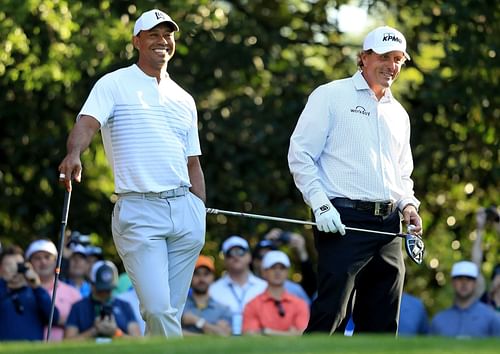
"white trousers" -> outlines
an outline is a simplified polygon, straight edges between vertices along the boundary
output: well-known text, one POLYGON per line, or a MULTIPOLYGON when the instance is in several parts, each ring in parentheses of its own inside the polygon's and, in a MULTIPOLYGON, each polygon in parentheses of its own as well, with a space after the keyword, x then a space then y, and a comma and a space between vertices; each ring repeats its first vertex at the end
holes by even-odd
POLYGON ((206 223, 206 211, 204 203, 191 192, 183 196, 169 199, 141 196, 122 196, 115 205, 112 220, 112 230, 115 246, 139 298, 141 314, 146 323, 145 335, 175 337, 182 336, 181 318, 196 261, 204 243, 206 223))

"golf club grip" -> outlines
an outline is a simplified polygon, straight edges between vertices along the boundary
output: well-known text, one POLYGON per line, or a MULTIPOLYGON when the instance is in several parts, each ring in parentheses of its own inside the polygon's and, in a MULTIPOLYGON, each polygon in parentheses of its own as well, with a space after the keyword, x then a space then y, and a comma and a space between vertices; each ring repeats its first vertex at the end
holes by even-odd
POLYGON ((62 214, 62 218, 61 222, 62 224, 66 224, 67 222, 69 211, 70 204, 71 198, 71 191, 68 192, 67 189, 65 192, 63 205, 62 214))

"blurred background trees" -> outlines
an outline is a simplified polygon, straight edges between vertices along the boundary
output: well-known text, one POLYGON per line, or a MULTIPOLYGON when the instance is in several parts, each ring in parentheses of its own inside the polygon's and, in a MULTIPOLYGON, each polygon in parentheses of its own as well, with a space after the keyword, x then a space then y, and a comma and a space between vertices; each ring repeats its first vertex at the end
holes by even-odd
MULTIPOLYGON (((302 219, 310 216, 289 174, 286 158, 289 138, 309 93, 320 84, 354 74, 357 56, 364 34, 377 25, 387 24, 397 27, 406 35, 412 57, 393 88, 394 93, 407 109, 412 119, 412 142, 415 166, 414 177, 417 197, 421 198, 427 248, 425 265, 419 267, 407 261, 407 290, 422 297, 432 312, 449 304, 448 274, 453 262, 470 258, 471 246, 475 238, 475 215, 478 208, 498 204, 500 200, 499 134, 500 125, 499 84, 500 4, 494 1, 455 0, 451 1, 403 0, 397 1, 256 0, 212 1, 205 0, 141 1, 120 1, 4 0, 0 6, 0 117, 2 128, 0 134, 0 239, 3 244, 17 243, 24 247, 34 238, 45 236, 57 241, 64 189, 57 182, 57 167, 65 152, 65 141, 77 114, 95 81, 105 73, 134 62, 136 57, 131 41, 133 23, 141 12, 157 6, 169 13, 182 28, 177 37, 177 53, 168 68, 172 77, 194 96, 198 106, 200 135, 209 207, 302 219), (347 4, 362 8, 367 18, 357 14, 338 16, 347 4), (351 25, 349 32, 341 27, 341 20, 351 25)), ((100 137, 96 138, 91 147, 83 156, 83 184, 75 185, 68 223, 69 229, 92 234, 93 241, 104 248, 108 257, 118 260, 111 239, 110 218, 114 198, 112 175, 105 158, 100 137)), ((207 241, 204 252, 217 256, 221 240, 232 234, 239 234, 255 242, 270 228, 275 226, 305 234, 312 252, 312 230, 291 225, 209 215, 207 219, 207 241)), ((498 237, 490 221, 485 229, 483 273, 488 276, 498 258, 498 237)))

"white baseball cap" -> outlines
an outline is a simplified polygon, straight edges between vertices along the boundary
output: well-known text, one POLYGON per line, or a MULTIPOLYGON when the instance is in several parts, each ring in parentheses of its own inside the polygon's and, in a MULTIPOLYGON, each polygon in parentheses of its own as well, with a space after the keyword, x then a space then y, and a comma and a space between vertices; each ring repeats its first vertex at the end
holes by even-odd
POLYGON ((136 21, 134 27, 133 35, 136 36, 138 35, 140 31, 149 30, 157 25, 161 23, 166 22, 172 25, 175 31, 179 31, 178 25, 173 21, 169 15, 162 11, 157 9, 154 9, 149 11, 142 13, 140 17, 136 21))
POLYGON ((288 257, 284 252, 275 250, 277 251, 268 251, 264 256, 262 262, 262 268, 264 269, 268 269, 275 265, 276 264, 281 264, 288 268, 290 267, 290 261, 288 257))
POLYGON ((397 30, 391 27, 387 26, 382 26, 375 29, 368 33, 364 40, 363 45, 363 50, 372 50, 378 54, 382 54, 393 51, 400 51, 404 53, 405 57, 409 60, 411 59, 409 55, 406 51, 406 47, 407 45, 406 40, 403 34, 397 30))
POLYGON ((235 247, 239 247, 245 250, 249 250, 249 245, 247 241, 246 240, 239 236, 231 236, 224 241, 222 245, 222 251, 225 255, 231 248, 235 247))
POLYGON ((29 260, 34 253, 38 252, 43 251, 55 256, 58 254, 57 249, 53 242, 44 239, 40 239, 33 242, 28 246, 28 248, 25 253, 25 260, 29 260))
POLYGON ((454 264, 452 268, 451 274, 452 278, 462 276, 466 277, 477 278, 479 274, 478 268, 476 264, 472 262, 468 261, 462 261, 454 264))

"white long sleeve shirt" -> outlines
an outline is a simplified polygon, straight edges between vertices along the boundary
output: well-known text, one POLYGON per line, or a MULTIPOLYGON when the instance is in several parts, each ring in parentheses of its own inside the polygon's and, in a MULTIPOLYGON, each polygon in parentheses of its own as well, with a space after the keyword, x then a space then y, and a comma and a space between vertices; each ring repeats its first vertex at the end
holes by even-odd
POLYGON ((330 82, 315 89, 310 96, 291 137, 288 157, 289 167, 297 187, 301 192, 307 204, 311 205, 311 197, 323 194, 330 199, 338 197, 369 201, 382 201, 391 200, 396 202, 400 210, 410 203, 418 207, 420 203, 414 196, 413 183, 410 177, 413 169, 413 163, 410 145, 410 126, 408 114, 398 101, 394 98, 389 89, 379 101, 359 71, 350 78, 330 82))

